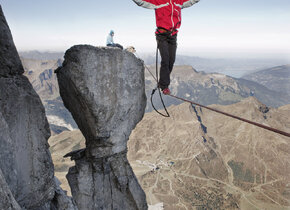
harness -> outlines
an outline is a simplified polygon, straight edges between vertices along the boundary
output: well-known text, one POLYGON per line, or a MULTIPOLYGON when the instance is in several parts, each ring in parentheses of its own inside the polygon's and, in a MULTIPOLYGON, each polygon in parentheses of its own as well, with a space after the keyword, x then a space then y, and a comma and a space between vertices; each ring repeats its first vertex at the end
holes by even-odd
POLYGON ((158 35, 172 36, 177 34, 178 32, 178 30, 176 29, 174 29, 171 31, 161 27, 158 27, 156 30, 155 34, 158 35))

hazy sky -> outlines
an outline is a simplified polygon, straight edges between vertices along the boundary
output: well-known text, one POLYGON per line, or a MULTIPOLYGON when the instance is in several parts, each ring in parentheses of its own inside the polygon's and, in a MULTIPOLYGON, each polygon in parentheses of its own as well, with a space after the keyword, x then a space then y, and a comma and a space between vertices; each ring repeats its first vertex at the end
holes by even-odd
MULTIPOLYGON (((139 7, 131 0, 4 0, 0 0, 1 5, 11 30, 18 50, 38 50, 63 51, 75 44, 89 44, 97 46, 105 45, 106 37, 111 28, 115 30, 115 41, 125 46, 134 45, 138 52, 152 52, 157 48, 154 34, 155 26, 154 10, 150 10, 139 7)), ((189 8, 182 10, 182 25, 178 37, 178 53, 198 56, 211 55, 221 56, 226 55, 250 55, 254 54, 273 55, 284 54, 290 56, 290 0, 200 0, 200 2, 189 8)))

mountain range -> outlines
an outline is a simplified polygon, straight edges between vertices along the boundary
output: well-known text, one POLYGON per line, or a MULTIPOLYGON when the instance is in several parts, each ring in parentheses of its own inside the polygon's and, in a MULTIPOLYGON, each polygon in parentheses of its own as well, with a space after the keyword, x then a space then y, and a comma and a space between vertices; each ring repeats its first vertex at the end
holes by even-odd
MULTIPOLYGON (((287 138, 215 113, 181 102, 166 96, 163 97, 172 118, 163 118, 152 111, 149 98, 152 90, 157 84, 146 68, 145 72, 146 92, 148 98, 147 113, 132 133, 128 145, 128 158, 137 177, 147 196, 148 204, 159 209, 286 209, 290 206, 289 169, 289 143, 287 138)), ((261 76, 255 76, 257 82, 250 79, 232 77, 218 73, 211 73, 199 72, 190 66, 180 66, 176 65, 172 74, 171 90, 174 94, 242 117, 257 122, 280 129, 286 132, 290 132, 290 111, 288 94, 273 86, 258 81, 261 76)), ((65 176, 69 167, 73 166, 71 160, 62 158, 65 154, 85 147, 85 140, 79 130, 68 131, 77 128, 70 114, 65 108, 59 95, 54 70, 61 64, 61 60, 36 60, 22 58, 25 74, 29 79, 40 96, 45 107, 51 129, 55 135, 49 139, 50 148, 55 166, 55 173, 62 183, 62 188, 70 192, 65 176)), ((287 84, 285 74, 275 71, 275 77, 263 79, 274 83, 287 84)), ((157 107, 161 108, 157 94, 153 100, 157 107)), ((279 66, 272 69, 281 69, 287 74, 287 68, 279 66)), ((155 71, 155 66, 147 66, 151 72, 155 71)), ((266 71, 260 75, 272 75, 266 71)))
MULTIPOLYGON (((199 71, 203 71, 207 73, 219 73, 238 78, 248 74, 270 68, 274 66, 285 65, 289 64, 289 60, 281 58, 270 58, 265 59, 259 58, 251 58, 253 59, 245 58, 208 58, 178 54, 176 58, 175 65, 187 65, 192 66, 199 71)), ((23 58, 27 59, 42 60, 54 60, 63 59, 64 52, 42 52, 34 50, 35 51, 23 51, 18 54, 23 58)), ((156 58, 155 53, 147 54, 149 53, 141 53, 137 55, 143 60, 146 65, 152 65, 156 63, 156 58)), ((158 59, 160 62, 160 55, 158 59)))
MULTIPOLYGON (((282 136, 201 108, 185 104, 170 107, 171 118, 164 118, 154 113, 148 113, 137 126, 131 135, 128 144, 128 158, 147 196, 147 200, 149 204, 163 203, 166 209, 284 209, 289 208, 290 203, 289 172, 290 174, 289 161, 290 151, 289 138, 282 136)), ((278 108, 268 108, 254 98, 250 97, 236 104, 224 106, 218 105, 210 106, 220 110, 289 132, 290 132, 290 109, 289 105, 278 108)))
MULTIPOLYGON (((45 57, 37 52, 23 53, 21 61, 14 44, 12 35, 0 5, 0 131, 0 209, 71 209, 132 209, 147 210, 147 204, 160 209, 288 209, 290 205, 289 138, 270 132, 187 103, 176 102, 168 97, 164 97, 169 106, 170 118, 164 118, 149 110, 144 116, 146 104, 145 83, 147 96, 155 85, 154 79, 148 77, 144 78, 144 63, 129 52, 107 47, 96 47, 88 45, 75 45, 66 51, 64 63, 59 56, 52 53, 45 57), (65 173, 70 186, 72 197, 68 196, 60 186, 59 178, 65 189, 69 190, 64 178, 65 173), (67 109, 72 113, 82 132, 73 129, 78 128, 67 109), (76 162, 65 159, 63 155, 76 162)), ((237 79, 218 73, 208 73, 197 71, 190 66, 183 65, 175 67, 171 87, 173 94, 208 105, 212 107, 290 133, 289 105, 280 106, 289 102, 287 93, 269 89, 256 82, 243 79, 237 79), (211 105, 215 103, 228 105, 211 105)))
POLYGON ((64 52, 42 52, 35 50, 31 51, 23 51, 19 52, 20 57, 27 59, 40 60, 54 60, 63 59, 64 55, 64 52))
MULTIPOLYGON (((264 78, 256 75, 256 82, 251 79, 239 78, 232 77, 218 73, 207 73, 195 70, 192 66, 180 65, 176 65, 173 70, 171 77, 171 83, 170 87, 173 94, 204 105, 217 104, 227 105, 238 102, 247 97, 253 96, 268 106, 277 107, 288 104, 290 104, 290 94, 280 91, 284 88, 270 88, 276 85, 286 87, 289 91, 289 83, 285 76, 287 69, 280 73, 276 71, 275 79, 267 79, 272 82, 272 85, 264 84, 268 87, 264 86, 263 81, 258 82, 259 78, 264 78)), ((21 57, 22 62, 25 70, 25 74, 28 78, 39 95, 45 107, 52 133, 59 133, 65 130, 71 130, 77 127, 71 115, 64 106, 59 94, 59 90, 54 70, 63 63, 60 58, 53 60, 48 60, 30 59, 21 57)), ((156 86, 156 82, 148 71, 149 69, 155 76, 155 66, 150 66, 146 65, 145 75, 147 102, 146 113, 153 110, 150 99, 152 91, 156 86)), ((38 52, 32 52, 20 54, 29 57, 43 58, 43 56, 54 57, 59 57, 59 54, 49 53, 42 54, 38 52)), ((167 96, 163 97, 166 106, 177 105, 182 102, 167 96)), ((157 91, 153 97, 154 106, 158 109, 162 109, 163 107, 157 91)))
POLYGON ((286 93, 286 94, 290 95, 290 65, 285 65, 281 66, 278 66, 271 68, 248 74, 242 77, 244 79, 256 82, 268 88, 269 89, 282 93, 286 93))
POLYGON ((54 73, 55 69, 62 64, 62 60, 59 59, 55 60, 42 60, 28 59, 22 57, 21 60, 25 71, 24 74, 29 80, 40 97, 45 108, 47 117, 51 128, 52 134, 61 132, 65 130, 72 130, 78 127, 77 126, 70 113, 64 106, 59 94, 59 89, 56 76, 54 73))
MULTIPOLYGON (((217 73, 212 73, 198 72, 190 66, 175 66, 172 72, 170 88, 173 94, 204 105, 217 104, 225 105, 235 103, 250 96, 253 96, 268 106, 277 107, 288 104, 290 104, 290 95, 270 89, 256 82, 250 81, 251 80, 240 79, 217 73)), ((156 82, 150 73, 151 72, 154 76, 156 71, 154 66, 147 66, 145 75, 146 83, 146 90, 147 96, 150 96, 152 89, 156 87, 156 82)), ((163 97, 166 106, 170 106, 172 103, 176 105, 182 103, 170 97, 163 97)), ((157 109, 163 108, 158 95, 156 92, 153 99, 154 105, 157 109)), ((151 111, 152 108, 150 100, 148 100, 146 111, 151 111)))
MULTIPOLYGON (((146 193, 148 204, 163 209, 243 209, 251 210, 258 209, 287 209, 290 205, 289 173, 290 155, 289 138, 271 132, 237 120, 189 104, 185 103, 176 106, 172 104, 169 108, 172 117, 164 118, 153 112, 145 114, 143 119, 132 132, 128 145, 128 159, 142 187, 146 193)), ((288 105, 277 108, 267 107, 252 96, 236 104, 228 105, 211 105, 211 107, 288 132, 290 132, 290 106, 288 105)), ((64 176, 68 168, 73 163, 68 159, 63 159, 62 155, 72 150, 76 150, 84 147, 84 139, 79 130, 66 131, 58 135, 51 137, 49 141, 57 175, 60 180, 64 180, 64 176)), ((67 183, 63 182, 62 188, 69 190, 67 183)))
MULTIPOLYGON (((270 67, 289 64, 289 60, 283 59, 273 59, 251 58, 253 59, 245 58, 206 58, 194 56, 180 55, 179 53, 176 57, 175 65, 188 65, 193 67, 199 71, 203 71, 207 73, 219 73, 234 77, 239 78, 247 74, 269 68, 270 67)), ((154 65, 156 62, 156 56, 152 56, 152 54, 140 54, 140 56, 144 61, 146 65, 154 65)), ((160 61, 160 57, 157 59, 160 61)))

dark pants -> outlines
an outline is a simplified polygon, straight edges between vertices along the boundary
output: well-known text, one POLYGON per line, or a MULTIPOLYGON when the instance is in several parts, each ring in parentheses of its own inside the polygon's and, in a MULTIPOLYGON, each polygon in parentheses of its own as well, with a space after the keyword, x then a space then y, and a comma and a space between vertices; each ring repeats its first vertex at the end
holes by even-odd
POLYGON ((159 86, 162 90, 168 87, 170 83, 170 75, 172 71, 175 60, 176 55, 177 43, 177 34, 172 36, 169 34, 163 33, 165 34, 157 34, 156 37, 157 42, 161 57, 160 77, 159 82, 159 86))
POLYGON ((117 43, 113 43, 115 44, 107 44, 107 46, 113 47, 117 47, 121 49, 123 49, 123 46, 117 43))

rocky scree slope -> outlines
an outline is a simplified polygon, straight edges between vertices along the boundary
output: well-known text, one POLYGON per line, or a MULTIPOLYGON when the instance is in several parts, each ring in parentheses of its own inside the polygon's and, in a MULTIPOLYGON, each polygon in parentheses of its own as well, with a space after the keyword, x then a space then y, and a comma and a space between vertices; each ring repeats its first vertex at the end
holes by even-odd
MULTIPOLYGON (((177 106, 171 106, 169 110, 171 118, 163 118, 155 113, 148 113, 133 131, 128 144, 128 158, 142 186, 146 193, 148 204, 164 203, 165 209, 276 209, 288 209, 290 205, 290 190, 289 186, 290 178, 290 155, 289 138, 213 112, 184 103, 177 106)), ((258 101, 253 96, 235 104, 225 106, 219 105, 211 105, 216 109, 226 112, 285 131, 290 132, 290 105, 277 108, 270 108, 258 101)))

